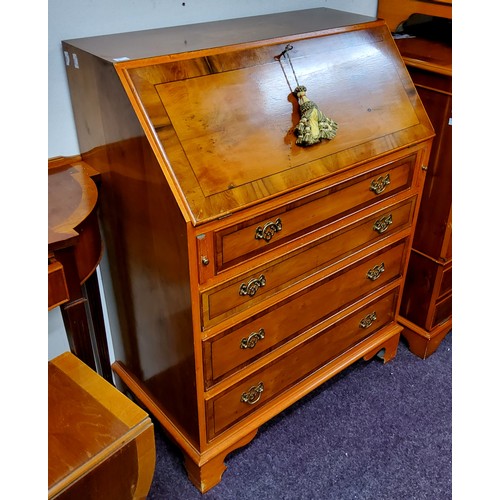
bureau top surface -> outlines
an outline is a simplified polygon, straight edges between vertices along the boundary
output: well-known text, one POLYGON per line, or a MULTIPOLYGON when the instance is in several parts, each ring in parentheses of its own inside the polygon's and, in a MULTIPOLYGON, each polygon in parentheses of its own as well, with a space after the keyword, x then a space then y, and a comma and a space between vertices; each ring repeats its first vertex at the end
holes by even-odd
POLYGON ((111 62, 119 62, 125 60, 133 60, 200 50, 275 38, 310 32, 326 30, 373 21, 374 18, 326 8, 319 8, 288 12, 201 23, 106 35, 67 40, 66 43, 111 62))

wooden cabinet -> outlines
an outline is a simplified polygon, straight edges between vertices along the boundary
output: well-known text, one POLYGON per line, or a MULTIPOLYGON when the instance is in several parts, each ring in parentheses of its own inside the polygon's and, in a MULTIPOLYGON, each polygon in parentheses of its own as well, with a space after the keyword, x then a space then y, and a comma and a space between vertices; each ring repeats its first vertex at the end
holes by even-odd
MULTIPOLYGON (((452 55, 451 42, 419 37, 397 39, 396 43, 436 132, 423 191, 422 201, 417 222, 398 321, 404 326, 403 334, 413 352, 423 358, 430 356, 437 348, 444 337, 452 328, 452 55)), ((396 10, 392 0, 379 1, 379 16, 385 19, 389 27, 393 30, 412 13, 438 15, 446 19, 451 19, 451 5, 446 6, 424 2, 399 2, 396 10), (434 7, 440 11, 434 12, 434 7)))
POLYGON ((203 492, 220 482, 227 453, 249 442, 262 424, 353 362, 380 354, 388 362, 396 353, 401 327, 396 320, 434 131, 387 26, 380 20, 328 9, 309 10, 67 41, 63 43, 75 117, 83 159, 102 173, 102 220, 121 328, 119 349, 113 369, 183 451, 189 478, 203 492), (294 129, 301 117, 293 85, 295 77, 323 113, 338 123, 337 136, 306 147, 297 144, 294 129), (290 43, 290 61, 279 57, 290 43))

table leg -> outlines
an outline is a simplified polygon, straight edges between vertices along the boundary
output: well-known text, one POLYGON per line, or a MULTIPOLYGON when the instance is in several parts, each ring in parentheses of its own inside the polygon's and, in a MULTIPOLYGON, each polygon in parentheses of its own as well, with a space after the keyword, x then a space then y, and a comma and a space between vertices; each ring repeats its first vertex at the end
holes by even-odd
POLYGON ((71 301, 61 306, 61 311, 71 352, 77 356, 81 360, 94 370, 96 370, 94 355, 91 339, 89 332, 89 327, 86 308, 85 305, 87 300, 82 297, 71 301))
POLYGON ((69 296, 69 301, 61 306, 61 312, 71 352, 95 371, 97 370, 91 333, 92 333, 88 310, 89 306, 88 301, 84 294, 84 289, 80 284, 79 274, 73 247, 68 247, 57 251, 57 258, 63 265, 69 296))

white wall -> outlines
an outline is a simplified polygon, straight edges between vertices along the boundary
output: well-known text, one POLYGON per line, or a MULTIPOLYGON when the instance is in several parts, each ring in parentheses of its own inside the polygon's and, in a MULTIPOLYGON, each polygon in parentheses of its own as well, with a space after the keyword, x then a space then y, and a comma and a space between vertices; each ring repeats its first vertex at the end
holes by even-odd
MULTIPOLYGON (((328 7, 370 16, 376 16, 377 0, 285 0, 256 0, 250 1, 214 0, 48 0, 48 157, 76 155, 80 154, 73 118, 61 47, 61 40, 98 35, 202 22, 318 7, 328 7)), ((59 310, 49 311, 48 326, 48 360, 69 349, 59 310)), ((112 330, 116 324, 113 317, 113 299, 108 296, 105 301, 105 317, 112 330)), ((107 283, 107 271, 104 260, 102 267, 103 282, 107 283)))

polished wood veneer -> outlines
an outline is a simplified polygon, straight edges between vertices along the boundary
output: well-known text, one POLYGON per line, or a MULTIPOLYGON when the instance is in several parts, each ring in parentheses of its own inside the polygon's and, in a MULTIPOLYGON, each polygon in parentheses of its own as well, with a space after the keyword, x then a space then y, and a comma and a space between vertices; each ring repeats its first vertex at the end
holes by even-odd
POLYGON ((182 449, 189 478, 203 493, 221 481, 226 454, 254 439, 259 426, 351 364, 378 354, 387 362, 395 356, 402 327, 396 322, 434 130, 384 21, 329 9, 313 9, 272 15, 62 42, 70 58, 67 70, 82 156, 102 174, 102 225, 106 239, 120 330, 115 332, 118 355, 114 371, 182 449), (297 146, 294 128, 300 118, 298 103, 276 58, 288 43, 294 45, 290 54, 297 77, 323 112, 340 124, 336 138, 308 147, 297 146))

